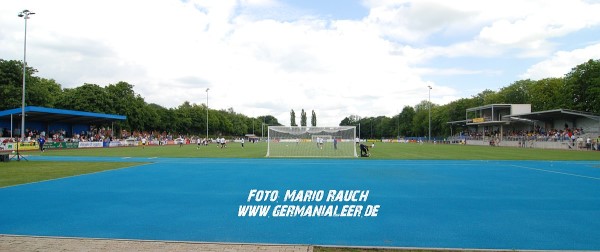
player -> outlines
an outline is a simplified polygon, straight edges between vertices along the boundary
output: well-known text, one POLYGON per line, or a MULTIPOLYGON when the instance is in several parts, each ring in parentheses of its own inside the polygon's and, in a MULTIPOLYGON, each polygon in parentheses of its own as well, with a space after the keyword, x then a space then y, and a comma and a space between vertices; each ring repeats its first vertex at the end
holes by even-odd
POLYGON ((45 149, 44 148, 45 140, 43 136, 39 136, 41 137, 38 139, 39 144, 39 148, 41 152, 44 152, 45 149))
POLYGON ((360 146, 361 153, 361 157, 369 157, 370 155, 368 148, 368 146, 363 144, 358 145, 360 146))

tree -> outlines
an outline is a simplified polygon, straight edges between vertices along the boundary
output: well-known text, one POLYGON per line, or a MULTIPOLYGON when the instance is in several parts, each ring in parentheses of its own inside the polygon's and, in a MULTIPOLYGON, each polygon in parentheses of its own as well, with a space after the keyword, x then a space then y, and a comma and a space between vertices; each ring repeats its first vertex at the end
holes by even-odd
MULTIPOLYGON (((447 119, 444 123, 445 124, 450 121, 462 121, 466 119, 466 115, 465 113, 468 108, 476 107, 475 103, 475 99, 471 98, 472 99, 466 98, 461 99, 457 100, 443 106, 443 111, 446 115, 447 119)), ((457 127, 453 124, 449 124, 451 125, 447 125, 450 133, 458 132, 456 131, 464 128, 454 129, 457 127)), ((465 126, 465 124, 458 124, 460 125, 465 126)))
POLYGON ((373 139, 374 127, 373 128, 374 123, 373 121, 373 117, 367 117, 369 118, 364 118, 361 122, 362 127, 362 131, 363 131, 366 138, 373 139))
POLYGON ((394 133, 396 128, 396 123, 390 118, 386 116, 379 116, 375 118, 374 131, 374 138, 377 139, 381 139, 385 137, 393 136, 394 133))
POLYGON ((61 85, 52 79, 46 79, 38 77, 32 77, 30 83, 27 84, 27 88, 28 102, 29 105, 47 107, 54 107, 57 101, 62 94, 62 90, 61 85))
POLYGON ((314 110, 312 110, 311 122, 311 126, 313 126, 313 127, 317 126, 317 119, 316 114, 314 110))
POLYGON ((227 114, 231 112, 229 112, 224 110, 220 110, 217 114, 219 119, 219 124, 217 127, 218 131, 216 133, 219 135, 230 135, 233 130, 233 122, 231 122, 228 118, 227 114))
POLYGON ((63 90, 64 94, 60 96, 55 105, 59 108, 73 110, 93 112, 104 113, 113 113, 112 105, 112 101, 105 89, 96 84, 85 83, 84 85, 74 88, 68 88, 63 90))
POLYGON ((153 130, 160 132, 166 131, 173 128, 173 118, 168 116, 171 114, 169 110, 157 104, 152 103, 147 105, 149 112, 153 116, 149 118, 149 123, 153 126, 153 130))
POLYGON ((450 131, 451 131, 449 123, 450 119, 447 106, 433 106, 431 116, 431 130, 432 138, 442 136, 446 136, 450 135, 450 131))
POLYGON ((150 130, 154 129, 154 125, 150 124, 151 116, 156 116, 152 114, 152 110, 147 107, 147 104, 143 98, 133 90, 134 86, 124 81, 121 81, 115 84, 110 84, 104 88, 109 98, 110 107, 104 113, 113 113, 127 116, 127 120, 124 127, 130 130, 150 130))
POLYGON ((342 126, 356 126, 359 124, 360 118, 358 115, 350 115, 350 116, 345 118, 341 121, 339 125, 342 126))
MULTIPOLYGON (((271 115, 266 115, 264 116, 260 116, 256 119, 265 125, 264 126, 264 127, 273 126, 281 126, 281 125, 275 117, 271 115)), ((268 128, 264 128, 265 131, 263 131, 262 125, 261 127, 261 136, 267 129, 268 128)))
POLYGON ((290 113, 290 126, 297 126, 295 118, 295 113, 293 109, 292 109, 290 113))
POLYGON ((415 135, 414 135, 413 126, 413 119, 416 113, 414 108, 410 106, 405 106, 401 112, 399 116, 399 127, 400 135, 406 136, 417 136, 415 135))
POLYGON ((301 126, 307 126, 307 116, 305 111, 304 110, 303 108, 301 111, 301 126))
POLYGON ((115 84, 110 84, 104 88, 112 101, 112 113, 120 114, 128 116, 132 114, 135 109, 133 105, 136 95, 133 89, 134 86, 126 82, 121 81, 115 84))
POLYGON ((562 108, 566 109, 570 107, 568 102, 569 98, 564 92, 565 88, 565 83, 564 78, 547 78, 536 81, 531 85, 530 89, 531 97, 532 111, 541 111, 562 108))
POLYGON ((190 132, 192 125, 192 106, 189 101, 184 101, 184 103, 177 107, 176 111, 176 124, 174 130, 177 132, 181 133, 186 132, 190 132))
POLYGON ((205 104, 199 105, 195 103, 191 105, 190 111, 191 121, 191 125, 189 134, 201 135, 205 135, 206 131, 206 108, 205 104))
POLYGON ((512 104, 529 104, 531 100, 531 94, 530 90, 532 85, 533 85, 534 81, 527 79, 529 80, 521 80, 517 81, 510 85, 506 87, 501 88, 497 94, 497 99, 495 102, 501 103, 512 104))
POLYGON ((458 121, 465 120, 466 118, 465 112, 468 108, 477 107, 475 99, 463 98, 452 102, 444 106, 448 107, 447 110, 448 116, 450 121, 458 121))
POLYGON ((432 103, 430 107, 430 101, 425 100, 415 106, 415 114, 412 121, 412 132, 417 136, 424 136, 428 135, 429 125, 429 110, 431 107, 432 111, 434 106, 432 103))
POLYGON ((493 91, 488 89, 485 89, 485 90, 474 96, 473 97, 476 106, 482 106, 488 104, 492 104, 497 103, 498 99, 497 98, 496 92, 493 91))
MULTIPOLYGON (((21 61, 11 60, 7 61, 0 58, 0 110, 20 108, 22 104, 23 65, 21 61)), ((32 79, 31 77, 33 73, 38 72, 33 68, 27 66, 26 75, 26 95, 25 100, 26 106, 30 105, 29 98, 31 96, 31 92, 29 92, 32 79)))
POLYGON ((264 116, 259 116, 257 119, 268 125, 273 126, 281 126, 281 125, 275 117, 271 115, 266 115, 264 116))
POLYGON ((571 103, 571 109, 599 114, 600 110, 600 60, 590 60, 574 68, 565 76, 566 86, 566 92, 565 94, 570 96, 569 103, 571 103))

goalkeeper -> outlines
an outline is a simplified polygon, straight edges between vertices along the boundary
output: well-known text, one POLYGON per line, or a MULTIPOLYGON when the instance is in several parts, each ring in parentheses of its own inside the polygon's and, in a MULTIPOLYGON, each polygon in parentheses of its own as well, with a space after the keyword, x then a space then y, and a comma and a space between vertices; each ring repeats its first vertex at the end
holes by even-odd
POLYGON ((360 144, 361 156, 362 157, 369 157, 370 155, 368 148, 369 147, 363 144, 360 144))

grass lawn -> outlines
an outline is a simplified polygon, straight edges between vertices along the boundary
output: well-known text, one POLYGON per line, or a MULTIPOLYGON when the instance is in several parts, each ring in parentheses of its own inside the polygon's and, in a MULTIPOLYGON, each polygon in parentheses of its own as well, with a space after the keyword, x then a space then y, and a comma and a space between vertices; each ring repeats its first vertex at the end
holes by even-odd
POLYGON ((126 162, 104 162, 100 163, 96 162, 52 162, 30 161, 11 161, 7 163, 0 163, 0 188, 8 186, 48 180, 102 171, 139 165, 142 163, 126 162))
MULTIPOLYGON (((459 145, 387 143, 377 143, 375 147, 371 149, 371 157, 363 159, 434 160, 600 160, 600 151, 551 150, 524 148, 459 145)), ((96 156, 119 157, 155 157, 202 158, 265 158, 267 147, 266 143, 246 143, 243 149, 240 144, 230 143, 227 148, 218 148, 214 145, 198 147, 194 144, 179 146, 178 145, 160 146, 134 147, 79 149, 49 150, 43 153, 37 151, 21 152, 25 155, 60 156, 96 156)), ((12 161, 0 164, 0 187, 77 175, 138 165, 141 163, 129 162, 48 162, 26 161, 12 161)))
POLYGON ((466 145, 430 144, 416 144, 380 143, 371 149, 372 158, 393 159, 441 160, 600 160, 600 151, 544 149, 527 148, 466 145))
MULTIPOLYGON (((600 151, 551 150, 528 148, 482 146, 468 145, 416 144, 392 143, 377 143, 375 147, 371 149, 371 159, 394 159, 417 160, 600 160, 600 151)), ((164 146, 131 147, 88 149, 49 150, 43 153, 35 151, 24 153, 28 155, 61 156, 98 156, 121 157, 189 157, 212 158, 265 158, 267 147, 267 143, 246 143, 243 149, 239 143, 230 143, 227 148, 218 148, 214 145, 198 147, 192 144, 180 147, 176 145, 164 146)))
MULTIPOLYGON (((435 160, 600 160, 600 151, 550 150, 525 148, 460 145, 383 143, 377 143, 375 147, 371 149, 371 157, 362 159, 435 160)), ((265 158, 267 147, 266 143, 246 144, 244 149, 238 143, 230 143, 227 148, 218 148, 214 145, 197 147, 195 144, 185 145, 181 147, 177 145, 161 146, 133 147, 53 150, 48 150, 43 153, 37 151, 21 152, 25 155, 60 156, 96 156, 119 157, 150 157, 207 158, 265 158)), ((24 161, 18 162, 14 160, 6 163, 0 163, 0 187, 46 180, 138 165, 141 163, 129 162, 52 162, 24 161)))
POLYGON ((239 143, 231 143, 225 148, 219 148, 214 144, 207 146, 200 146, 199 148, 194 144, 184 145, 181 147, 177 145, 134 147, 102 148, 76 149, 48 150, 43 153, 36 151, 25 154, 29 155, 60 156, 93 156, 116 157, 166 157, 189 158, 195 158, 199 157, 206 158, 265 158, 267 145, 265 143, 257 144, 246 143, 243 149, 239 143))

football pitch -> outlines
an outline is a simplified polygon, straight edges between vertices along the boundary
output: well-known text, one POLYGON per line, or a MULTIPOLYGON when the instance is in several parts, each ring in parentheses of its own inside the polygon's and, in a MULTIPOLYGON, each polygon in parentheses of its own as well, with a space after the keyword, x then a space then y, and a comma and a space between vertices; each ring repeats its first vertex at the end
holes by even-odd
POLYGON ((228 148, 185 146, 176 146, 54 151, 29 156, 29 162, 12 162, 0 164, 0 170, 22 165, 32 166, 55 163, 82 169, 95 163, 114 164, 121 168, 102 171, 94 170, 88 174, 0 188, 0 234, 22 235, 209 242, 327 245, 342 246, 545 250, 600 250, 600 171, 599 152, 577 151, 559 151, 450 145, 378 144, 371 150, 372 158, 313 159, 264 158, 266 146, 247 144, 245 149, 231 143, 228 148))
MULTIPOLYGON (((593 161, 600 159, 600 152, 594 151, 549 150, 530 148, 494 147, 486 146, 464 145, 432 144, 376 143, 375 147, 370 148, 371 157, 366 159, 424 160, 556 160, 574 160, 578 161, 587 160, 593 161)), ((246 143, 243 149, 239 143, 229 143, 226 148, 219 148, 215 145, 203 146, 198 147, 194 144, 184 145, 180 148, 179 145, 139 147, 74 149, 69 149, 49 151, 43 153, 31 152, 26 154, 45 156, 84 156, 107 157, 179 157, 186 158, 190 157, 201 158, 265 158, 267 151, 267 143, 261 142, 256 144, 246 143)), ((357 146, 357 152, 361 153, 357 146)))

